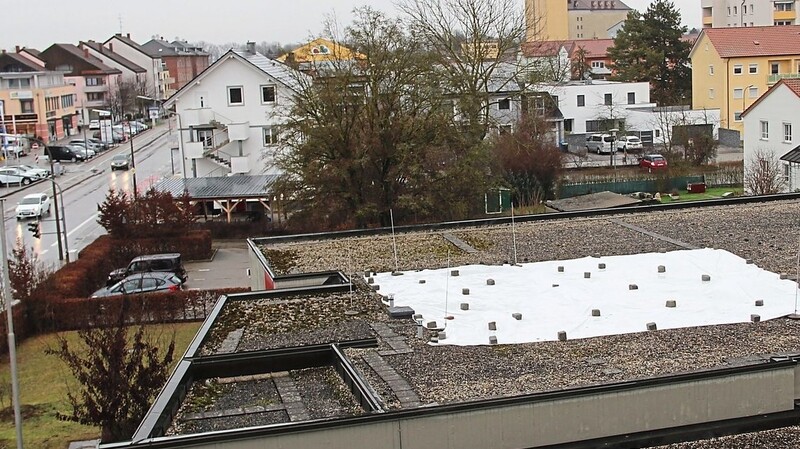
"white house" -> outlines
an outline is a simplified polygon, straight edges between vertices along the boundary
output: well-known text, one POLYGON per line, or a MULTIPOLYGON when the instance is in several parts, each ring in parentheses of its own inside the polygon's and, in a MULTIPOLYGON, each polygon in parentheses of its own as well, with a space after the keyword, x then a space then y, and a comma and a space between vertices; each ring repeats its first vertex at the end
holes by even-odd
POLYGON ((757 154, 773 158, 781 164, 787 191, 793 191, 800 188, 800 123, 800 79, 781 79, 743 112, 742 117, 744 124, 744 162, 746 172, 755 159, 757 154))
POLYGON ((149 96, 157 100, 163 100, 175 93, 169 90, 169 84, 175 81, 169 77, 169 73, 166 66, 160 58, 155 58, 151 56, 137 43, 130 38, 130 34, 123 35, 118 33, 105 41, 102 45, 115 53, 120 55, 129 61, 145 69, 147 73, 147 83, 150 89, 149 96))
POLYGON ((145 83, 150 87, 147 71, 146 69, 129 60, 118 53, 114 52, 95 41, 90 40, 80 42, 78 47, 84 50, 88 50, 89 54, 97 58, 110 67, 120 70, 122 80, 135 82, 136 84, 145 83))
POLYGON ((278 129, 290 112, 293 96, 297 90, 299 81, 304 75, 283 64, 255 52, 254 44, 248 42, 248 49, 244 51, 230 50, 177 92, 165 102, 165 108, 174 109, 178 117, 178 146, 181 150, 184 177, 212 177, 233 174, 275 174, 279 171, 274 167, 273 157, 280 144, 278 129))

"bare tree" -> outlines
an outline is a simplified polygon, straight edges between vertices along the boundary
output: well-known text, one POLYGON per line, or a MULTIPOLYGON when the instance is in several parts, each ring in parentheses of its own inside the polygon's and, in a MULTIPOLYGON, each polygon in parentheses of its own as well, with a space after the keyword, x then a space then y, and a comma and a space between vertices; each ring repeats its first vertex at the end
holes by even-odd
POLYGON ((787 183, 784 173, 783 165, 775 154, 766 149, 758 148, 750 158, 746 161, 744 179, 744 187, 746 192, 752 195, 765 195, 779 193, 786 189, 787 183))
POLYGON ((590 53, 582 46, 578 46, 572 58, 572 78, 576 80, 582 80, 591 78, 591 67, 587 60, 590 53))
POLYGON ((482 141, 488 131, 488 92, 504 88, 504 83, 511 83, 524 69, 514 62, 507 61, 505 57, 514 53, 525 37, 526 25, 524 9, 517 0, 400 0, 399 7, 410 19, 412 31, 437 58, 437 62, 444 75, 447 89, 456 97, 458 114, 463 118, 462 125, 467 142, 477 143, 482 141))

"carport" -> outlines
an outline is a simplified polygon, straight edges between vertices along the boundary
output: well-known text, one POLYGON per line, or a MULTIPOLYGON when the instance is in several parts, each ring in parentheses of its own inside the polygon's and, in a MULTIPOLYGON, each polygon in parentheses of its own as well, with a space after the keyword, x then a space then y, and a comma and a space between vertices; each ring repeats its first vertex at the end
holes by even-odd
POLYGON ((788 163, 788 172, 787 176, 788 180, 788 191, 790 192, 799 187, 793 182, 796 171, 796 166, 800 164, 800 146, 793 149, 780 157, 780 160, 788 163))
POLYGON ((227 222, 231 223, 232 213, 238 204, 250 200, 255 200, 264 207, 271 217, 273 213, 273 209, 271 205, 272 187, 279 175, 234 175, 232 176, 177 179, 166 179, 160 182, 155 186, 156 190, 170 193, 175 199, 187 194, 192 205, 202 203, 204 207, 204 212, 207 217, 206 203, 210 201, 219 202, 221 209, 226 213, 227 222))

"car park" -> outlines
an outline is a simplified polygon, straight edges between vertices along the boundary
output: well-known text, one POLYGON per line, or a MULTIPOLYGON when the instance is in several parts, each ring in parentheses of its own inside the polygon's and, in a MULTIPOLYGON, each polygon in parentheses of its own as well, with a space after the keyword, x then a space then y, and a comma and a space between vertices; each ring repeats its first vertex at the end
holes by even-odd
POLYGON ((107 285, 115 284, 127 276, 138 273, 147 272, 168 272, 177 276, 182 282, 186 282, 188 278, 185 270, 182 264, 180 253, 165 253, 139 256, 131 260, 127 267, 118 269, 111 272, 108 277, 107 285))
POLYGON ((662 169, 667 167, 668 165, 666 158, 660 154, 650 154, 646 155, 643 155, 639 163, 640 167, 650 169, 662 169))
POLYGON ((102 151, 109 149, 109 147, 108 143, 104 142, 99 139, 93 138, 87 138, 87 141, 94 143, 98 148, 102 151))
POLYGON ((81 154, 74 152, 72 148, 68 146, 46 146, 44 152, 48 159, 54 161, 67 161, 76 162, 80 160, 85 160, 85 157, 81 154))
POLYGON ((46 215, 50 214, 51 206, 50 199, 47 194, 41 193, 25 195, 18 204, 15 210, 16 217, 18 220, 35 217, 40 218, 46 215))
POLYGON ((17 158, 25 156, 27 153, 24 147, 17 145, 9 145, 2 148, 4 158, 17 158))
POLYGON ((172 273, 168 272, 145 272, 131 275, 112 285, 98 290, 91 295, 91 298, 95 298, 121 295, 155 293, 156 292, 179 291, 183 288, 183 283, 179 277, 172 273))
POLYGON ((616 143, 616 147, 618 151, 635 152, 642 150, 643 146, 641 141, 639 137, 635 136, 620 136, 616 143))
POLYGON ((30 185, 33 179, 32 175, 28 174, 16 167, 0 167, 0 185, 8 186, 9 185, 30 185))
POLYGON ((100 121, 98 120, 91 120, 89 124, 89 129, 91 130, 100 129, 100 121))
POLYGON ((597 154, 608 153, 615 152, 617 149, 612 147, 612 143, 613 137, 608 134, 589 134, 586 139, 586 148, 588 152, 596 152, 597 154))
POLYGON ((88 150, 82 146, 76 145, 67 145, 68 148, 74 153, 80 157, 77 159, 84 161, 89 159, 94 156, 94 151, 88 150))
POLYGON ((96 154, 103 150, 103 146, 89 139, 84 140, 82 139, 74 139, 69 142, 70 145, 77 145, 91 150, 95 152, 96 154))
POLYGON ((110 162, 111 170, 113 171, 118 169, 123 170, 128 170, 130 167, 130 156, 127 154, 118 154, 113 157, 110 162))
POLYGON ((28 165, 22 164, 18 164, 20 165, 8 166, 14 168, 18 168, 35 179, 47 179, 50 175, 50 171, 46 169, 35 167, 28 165))

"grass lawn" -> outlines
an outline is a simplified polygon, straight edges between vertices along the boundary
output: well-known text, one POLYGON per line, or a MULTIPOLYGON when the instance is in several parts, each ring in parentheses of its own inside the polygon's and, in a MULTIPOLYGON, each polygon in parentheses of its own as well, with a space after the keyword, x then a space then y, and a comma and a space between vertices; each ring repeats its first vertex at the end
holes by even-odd
POLYGON ((717 199, 722 198, 722 195, 727 192, 733 192, 734 197, 743 194, 743 189, 740 187, 716 187, 707 189, 705 193, 689 193, 685 190, 679 191, 679 199, 674 200, 667 194, 662 194, 661 199, 662 203, 694 201, 709 199, 717 199))
MULTIPOLYGON (((94 439, 99 438, 100 432, 98 428, 55 419, 56 412, 66 413, 70 411, 67 396, 68 391, 77 392, 78 384, 63 362, 55 356, 45 354, 46 349, 56 347, 56 334, 50 334, 27 339, 17 347, 17 362, 23 420, 23 440, 25 447, 43 449, 66 449, 70 441, 94 439)), ((16 436, 11 396, 10 367, 7 354, 0 365, 0 449, 16 449, 16 436)), ((165 348, 174 331, 176 343, 175 359, 182 356, 201 324, 197 322, 147 327, 148 334, 162 342, 165 348)), ((80 344, 76 332, 68 332, 67 336, 73 348, 80 344)))

